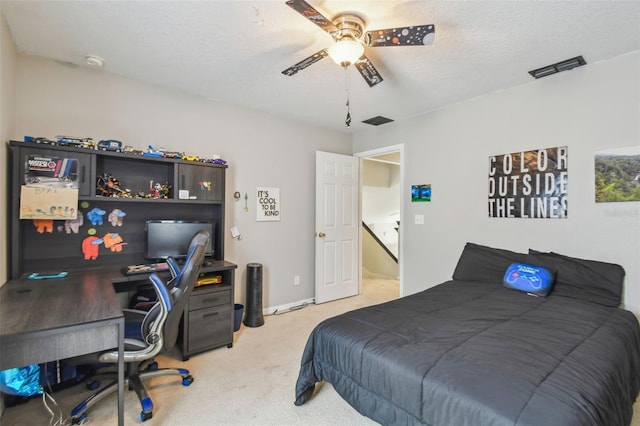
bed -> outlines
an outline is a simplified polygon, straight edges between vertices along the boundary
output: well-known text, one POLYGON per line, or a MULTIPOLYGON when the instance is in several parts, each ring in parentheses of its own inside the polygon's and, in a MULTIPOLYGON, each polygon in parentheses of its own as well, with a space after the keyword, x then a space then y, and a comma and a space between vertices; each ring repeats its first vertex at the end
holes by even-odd
POLYGON ((330 383, 341 396, 360 413, 384 425, 563 425, 629 425, 633 414, 632 406, 640 388, 640 329, 637 318, 630 312, 619 308, 625 271, 618 265, 532 250, 523 254, 467 242, 462 252, 451 280, 416 294, 382 304, 353 311, 322 321, 312 332, 304 350, 296 388, 296 406, 312 399, 316 383, 323 381, 330 383), (515 262, 543 267, 553 273, 553 290, 545 297, 532 297, 529 293, 505 287, 503 280, 505 272, 515 262))

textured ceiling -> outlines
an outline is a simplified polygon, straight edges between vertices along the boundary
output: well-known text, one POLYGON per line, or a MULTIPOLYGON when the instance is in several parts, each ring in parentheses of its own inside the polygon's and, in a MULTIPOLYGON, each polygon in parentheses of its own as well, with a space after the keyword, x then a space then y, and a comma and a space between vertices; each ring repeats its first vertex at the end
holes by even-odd
POLYGON ((278 115, 345 131, 346 87, 350 87, 352 131, 367 126, 360 121, 379 115, 397 120, 413 116, 467 99, 533 81, 528 71, 582 54, 588 64, 640 49, 640 1, 354 1, 306 0, 329 19, 342 12, 356 12, 364 19, 369 30, 424 24, 435 24, 435 40, 432 46, 367 48, 366 53, 385 80, 371 89, 352 66, 347 73, 328 57, 291 77, 283 75, 281 71, 332 43, 331 37, 285 4, 285 0, 241 1, 237 0, 199 1, 16 1, 0 0, 0 6, 20 52, 84 66, 84 55, 93 53, 106 59, 104 71, 195 94, 213 100, 245 106, 278 115))

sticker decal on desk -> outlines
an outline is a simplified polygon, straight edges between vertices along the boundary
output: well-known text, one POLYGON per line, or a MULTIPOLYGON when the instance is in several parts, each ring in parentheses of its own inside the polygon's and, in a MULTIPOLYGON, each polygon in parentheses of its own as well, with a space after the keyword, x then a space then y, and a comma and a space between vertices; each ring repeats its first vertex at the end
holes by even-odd
POLYGON ((35 273, 30 274, 28 277, 29 280, 44 279, 54 279, 65 278, 68 274, 69 273, 65 271, 61 271, 63 272, 45 274, 35 273))

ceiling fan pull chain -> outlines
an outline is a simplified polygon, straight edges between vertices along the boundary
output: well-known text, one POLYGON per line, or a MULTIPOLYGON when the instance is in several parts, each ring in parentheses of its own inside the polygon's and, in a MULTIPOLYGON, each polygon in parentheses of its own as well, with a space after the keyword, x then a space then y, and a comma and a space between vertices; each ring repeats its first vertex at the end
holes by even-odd
POLYGON ((348 74, 348 68, 350 67, 344 67, 345 73, 346 94, 347 96, 346 105, 347 109, 347 113, 345 121, 346 128, 350 128, 351 123, 350 108, 350 88, 348 74))

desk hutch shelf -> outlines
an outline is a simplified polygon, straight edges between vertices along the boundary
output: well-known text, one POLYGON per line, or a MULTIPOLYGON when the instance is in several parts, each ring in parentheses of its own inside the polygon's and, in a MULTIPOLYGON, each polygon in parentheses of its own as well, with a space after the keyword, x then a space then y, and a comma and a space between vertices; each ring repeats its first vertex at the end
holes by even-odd
MULTIPOLYGON (((213 223, 212 243, 214 251, 212 266, 203 269, 203 273, 211 273, 221 268, 226 279, 228 303, 222 312, 217 304, 203 308, 216 308, 220 318, 224 317, 225 325, 215 325, 224 331, 224 337, 209 335, 202 337, 209 342, 198 342, 187 326, 193 323, 190 312, 195 311, 194 304, 202 308, 201 296, 214 290, 213 286, 204 286, 196 288, 186 310, 183 347, 189 354, 214 347, 211 338, 216 338, 215 346, 231 345, 233 340, 233 271, 236 266, 224 260, 225 165, 123 153, 26 142, 9 141, 9 169, 8 265, 10 279, 17 279, 29 273, 34 272, 103 268, 111 270, 128 265, 152 262, 145 258, 145 223, 149 220, 209 221, 213 223), (27 161, 34 157, 77 160, 78 210, 84 221, 74 223, 54 219, 52 228, 37 227, 32 219, 19 220, 21 187, 26 184, 27 161), (95 259, 86 259, 83 243, 88 236, 102 237, 116 232, 125 243, 118 252, 100 245, 95 259), (106 174, 118 179, 121 189, 126 190, 136 198, 127 198, 102 196, 97 179, 106 174), (135 197, 139 194, 148 194, 156 183, 169 187, 167 198, 135 197), (86 214, 94 209, 104 212, 101 221, 93 223, 86 214), (109 221, 109 214, 116 209, 124 215, 119 223, 109 221)), ((144 276, 137 280, 130 279, 124 280, 132 283, 144 281, 144 276)))

